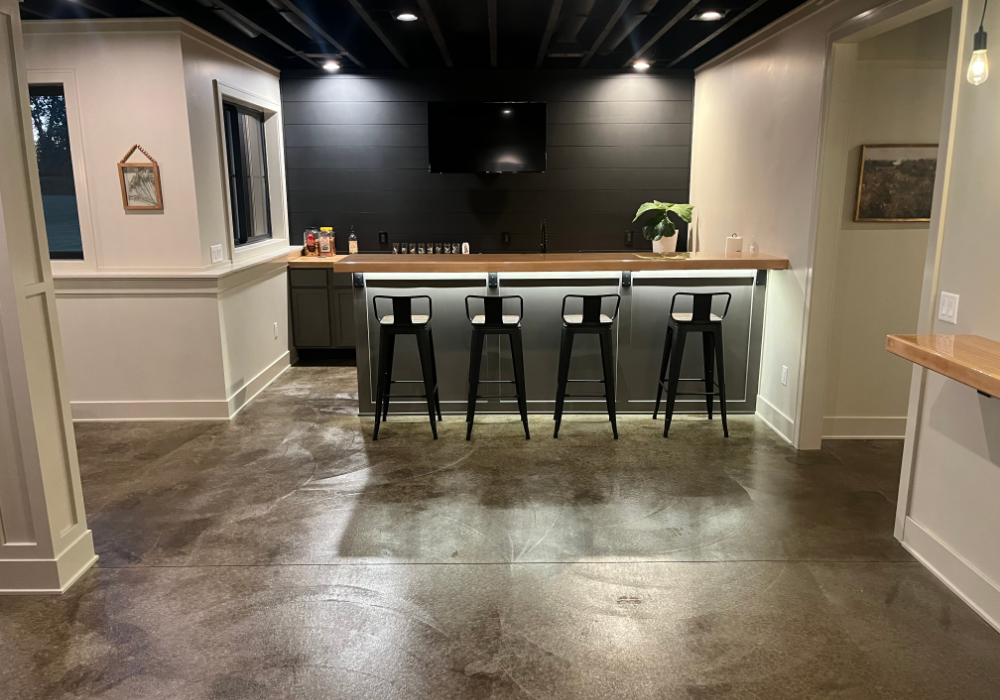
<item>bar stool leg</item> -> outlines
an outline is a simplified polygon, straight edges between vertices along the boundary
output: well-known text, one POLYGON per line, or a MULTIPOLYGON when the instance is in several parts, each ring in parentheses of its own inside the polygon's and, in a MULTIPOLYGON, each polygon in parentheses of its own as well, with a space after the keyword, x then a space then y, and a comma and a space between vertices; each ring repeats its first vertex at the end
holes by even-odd
POLYGON ((530 439, 530 433, 527 413, 522 340, 520 330, 518 329, 507 334, 510 342, 518 404, 525 433, 526 439, 530 439))
POLYGON ((714 332, 702 332, 702 336, 705 380, 707 413, 709 421, 713 419, 714 390, 713 371, 713 367, 715 362, 714 355, 714 332))
POLYGON ((666 375, 670 356, 673 337, 673 329, 668 323, 663 355, 658 380, 656 401, 653 414, 653 420, 656 420, 663 391, 663 384, 666 380, 666 375))
POLYGON ((435 416, 435 388, 433 384, 433 368, 430 345, 428 334, 426 329, 422 329, 416 333, 424 385, 430 422, 434 439, 438 438, 435 416))
POLYGON ((473 329, 470 353, 469 382, 469 390, 467 408, 467 430, 466 441, 471 440, 477 397, 483 345, 483 334, 477 329, 473 329))
POLYGON ((614 351, 610 327, 599 332, 603 367, 604 382, 608 414, 613 430, 614 440, 618 439, 615 402, 615 370, 614 351))
POLYGON ((378 369, 376 375, 376 400, 375 423, 373 437, 373 441, 377 441, 383 410, 383 401, 388 401, 384 398, 384 394, 386 387, 386 376, 387 356, 390 351, 388 345, 388 335, 385 331, 385 329, 381 329, 380 334, 378 369))
POLYGON ((438 420, 442 420, 439 392, 438 378, 436 366, 436 355, 434 350, 433 335, 432 329, 428 329, 428 333, 431 357, 431 361, 433 373, 434 389, 434 397, 438 420))
POLYGON ((385 387, 383 393, 383 410, 382 421, 386 422, 388 417, 389 401, 391 394, 391 380, 393 369, 396 334, 388 331, 387 330, 385 347, 387 351, 385 370, 385 387))
POLYGON ((574 334, 569 329, 564 327, 561 340, 560 349, 559 367, 558 371, 556 403, 554 416, 555 424, 553 437, 558 438, 567 387, 569 367, 574 334))
POLYGON ((724 432, 724 436, 728 439, 729 435, 727 420, 726 397, 724 366, 724 355, 723 346, 722 331, 721 326, 714 330, 713 335, 714 335, 713 342, 715 348, 719 390, 720 410, 724 432))
POLYGON ((675 406, 679 384, 683 354, 687 332, 685 328, 681 327, 676 330, 675 346, 672 350, 672 355, 670 363, 667 391, 667 404, 665 410, 665 416, 664 437, 667 438, 675 406))

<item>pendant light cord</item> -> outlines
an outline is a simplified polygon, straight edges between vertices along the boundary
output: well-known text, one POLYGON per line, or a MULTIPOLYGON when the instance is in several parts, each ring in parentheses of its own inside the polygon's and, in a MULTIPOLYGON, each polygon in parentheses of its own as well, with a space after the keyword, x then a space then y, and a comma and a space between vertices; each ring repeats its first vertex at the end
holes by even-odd
POLYGON ((979 31, 983 31, 983 26, 988 0, 984 0, 984 7, 981 19, 980 28, 979 26, 979 31))

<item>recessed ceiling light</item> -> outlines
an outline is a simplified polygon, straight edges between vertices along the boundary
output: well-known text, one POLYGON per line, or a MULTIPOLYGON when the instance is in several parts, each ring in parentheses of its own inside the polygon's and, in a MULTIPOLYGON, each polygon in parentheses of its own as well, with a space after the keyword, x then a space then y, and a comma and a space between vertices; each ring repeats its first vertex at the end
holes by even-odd
POLYGON ((725 16, 722 12, 714 10, 710 10, 699 13, 692 18, 697 21, 717 21, 723 18, 725 16))
POLYGON ((416 14, 408 12, 404 12, 396 15, 396 20, 403 22, 412 22, 418 20, 418 16, 416 14))
POLYGON ((330 72, 335 72, 339 70, 340 64, 336 61, 326 61, 322 66, 325 71, 330 72))
POLYGON ((504 115, 508 115, 512 114, 512 110, 510 109, 506 109, 502 110, 502 112, 504 115))
POLYGON ((650 69, 650 62, 643 60, 638 60, 633 63, 633 67, 637 70, 643 71, 650 69))

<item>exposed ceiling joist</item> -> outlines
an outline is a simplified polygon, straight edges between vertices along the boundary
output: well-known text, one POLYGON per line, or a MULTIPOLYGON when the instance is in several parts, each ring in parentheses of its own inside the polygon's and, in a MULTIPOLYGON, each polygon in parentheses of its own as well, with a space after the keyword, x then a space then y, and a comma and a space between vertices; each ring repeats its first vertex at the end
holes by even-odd
POLYGON ((610 19, 595 41, 592 46, 585 54, 579 66, 581 68, 585 67, 603 43, 611 31, 618 22, 632 1, 633 0, 622 0, 610 19))
POLYGON ((453 68, 453 63, 442 32, 430 4, 429 0, 417 0, 418 5, 430 30, 444 61, 445 65, 449 68, 453 68))
POLYGON ((62 0, 66 3, 100 15, 106 18, 114 18, 113 14, 97 6, 92 3, 81 0, 62 0))
POLYGON ((669 20, 665 24, 660 30, 656 32, 652 38, 648 41, 625 63, 623 67, 629 67, 652 47, 656 43, 675 25, 686 16, 698 5, 701 0, 690 0, 682 9, 669 20))
POLYGON ((535 66, 536 68, 541 67, 547 52, 552 37, 556 28, 563 3, 563 0, 553 0, 553 2, 540 46, 535 66))
POLYGON ((347 0, 358 14, 401 65, 405 68, 409 67, 408 63, 394 45, 384 33, 379 26, 362 6, 358 0, 347 0))
POLYGON ((673 60, 667 67, 674 67, 674 66, 716 38, 733 25, 764 4, 768 0, 757 0, 754 4, 747 8, 742 12, 726 22, 714 32, 693 46, 680 56, 673 60))
POLYGON ((231 0, 210 0, 213 4, 224 9, 258 33, 266 37, 283 48, 291 52, 302 60, 317 68, 321 68, 320 64, 303 52, 293 47, 266 29, 254 22, 236 9, 233 5, 231 0))
POLYGON ((339 51, 341 55, 346 57, 359 67, 364 68, 363 63, 358 59, 347 49, 329 34, 314 20, 299 8, 290 0, 276 0, 297 17, 316 33, 315 34, 327 41, 339 51))
POLYGON ((487 0, 488 16, 491 67, 497 67, 497 0, 487 0))

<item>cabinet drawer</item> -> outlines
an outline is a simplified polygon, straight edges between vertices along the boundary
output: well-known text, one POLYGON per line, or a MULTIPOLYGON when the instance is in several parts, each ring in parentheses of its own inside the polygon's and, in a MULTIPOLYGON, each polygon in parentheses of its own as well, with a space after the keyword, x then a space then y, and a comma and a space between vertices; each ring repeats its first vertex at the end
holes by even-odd
POLYGON ((292 287, 326 287, 328 280, 327 269, 299 269, 293 268, 289 270, 290 276, 290 283, 292 287))

